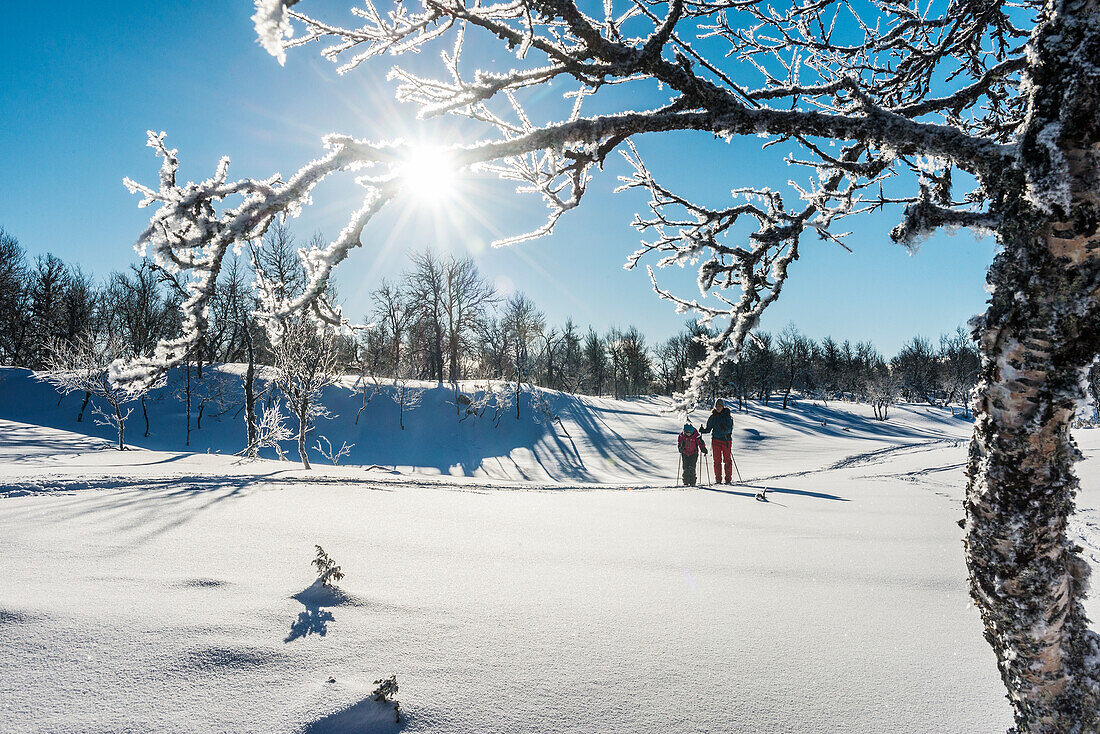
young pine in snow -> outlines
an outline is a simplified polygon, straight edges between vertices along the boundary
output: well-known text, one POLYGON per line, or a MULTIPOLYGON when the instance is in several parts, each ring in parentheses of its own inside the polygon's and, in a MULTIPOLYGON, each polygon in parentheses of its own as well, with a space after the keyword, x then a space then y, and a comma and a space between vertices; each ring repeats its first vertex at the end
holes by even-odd
POLYGON ((315 544, 316 556, 312 563, 317 570, 322 586, 330 587, 334 586, 346 576, 341 570, 340 566, 336 565, 335 561, 327 554, 321 546, 315 544))
POLYGON ((393 698, 398 692, 399 688, 396 679, 396 675, 392 675, 388 678, 374 681, 376 688, 372 694, 372 699, 376 702, 384 704, 392 704, 395 714, 395 722, 399 723, 401 719, 400 710, 400 703, 393 698))

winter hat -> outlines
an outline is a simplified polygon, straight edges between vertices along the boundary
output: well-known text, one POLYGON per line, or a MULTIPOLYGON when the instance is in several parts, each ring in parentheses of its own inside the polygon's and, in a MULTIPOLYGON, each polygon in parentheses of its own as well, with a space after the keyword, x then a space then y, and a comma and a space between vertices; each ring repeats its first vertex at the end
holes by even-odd
POLYGON ((695 429, 694 428, 690 423, 684 425, 684 432, 688 434, 693 433, 695 429))

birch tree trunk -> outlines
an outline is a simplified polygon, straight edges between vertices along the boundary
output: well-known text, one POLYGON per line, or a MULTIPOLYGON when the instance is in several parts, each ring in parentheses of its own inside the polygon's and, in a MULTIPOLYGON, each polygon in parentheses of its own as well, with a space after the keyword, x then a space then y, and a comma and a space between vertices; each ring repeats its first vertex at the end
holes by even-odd
POLYGON ((311 470, 306 447, 306 434, 308 429, 309 411, 309 401, 308 397, 303 397, 298 404, 297 415, 299 421, 298 444, 298 450, 304 469, 311 470))
POLYGON ((1100 275, 1096 266, 1079 269, 1053 256, 1044 237, 1039 234, 1000 255, 990 275, 997 288, 987 313, 980 341, 983 358, 977 418, 968 467, 966 545, 972 595, 982 613, 988 640, 995 650, 1021 732, 1100 731, 1095 656, 1100 653, 1081 605, 1087 590, 1089 568, 1066 533, 1078 484, 1072 465, 1080 455, 1070 435, 1070 425, 1077 403, 1084 398, 1083 376, 1095 353, 1095 312, 1083 320, 1075 281, 1100 275))
POLYGON ((124 437, 125 425, 125 421, 121 413, 119 406, 116 404, 112 406, 115 413, 118 432, 118 448, 121 452, 125 450, 124 437))
POLYGON ((972 594, 985 622, 986 637, 995 651, 1020 733, 1100 732, 1100 636, 1089 630, 1083 606, 1091 570, 1066 532, 1079 484, 1072 465, 1081 456, 1069 432, 1075 410, 1086 398, 1088 368, 1100 349, 1100 124, 1097 101, 1100 90, 1100 14, 1097 0, 1073 0, 1055 5, 1055 15, 1038 37, 1030 76, 1033 90, 1020 154, 1032 193, 1055 200, 1051 215, 1018 197, 1014 203, 1002 205, 1006 223, 997 234, 1004 248, 990 269, 989 282, 994 291, 977 331, 982 358, 975 431, 969 456, 965 539, 972 594), (1069 189, 1043 191, 1047 176, 1069 189))
POLYGON ((246 317, 244 329, 247 351, 248 363, 245 378, 245 407, 247 442, 247 456, 254 459, 257 455, 257 431, 254 408, 255 398, 254 391, 255 369, 255 353, 250 318, 246 317))

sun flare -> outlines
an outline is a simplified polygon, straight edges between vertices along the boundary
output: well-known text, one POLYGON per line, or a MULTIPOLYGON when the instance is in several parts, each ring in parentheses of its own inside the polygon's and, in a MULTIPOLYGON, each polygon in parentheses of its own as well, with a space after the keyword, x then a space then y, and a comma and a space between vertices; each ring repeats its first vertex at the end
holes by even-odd
POLYGON ((454 196, 458 175, 458 169, 453 155, 446 148, 414 147, 400 166, 400 175, 405 183, 405 189, 411 198, 423 203, 432 204, 447 201, 454 196))

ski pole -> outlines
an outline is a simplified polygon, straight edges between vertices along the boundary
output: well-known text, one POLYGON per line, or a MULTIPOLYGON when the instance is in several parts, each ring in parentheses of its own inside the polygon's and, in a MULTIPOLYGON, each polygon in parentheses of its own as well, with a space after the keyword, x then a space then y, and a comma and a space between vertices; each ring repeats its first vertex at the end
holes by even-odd
POLYGON ((707 455, 703 455, 702 460, 703 458, 704 469, 706 473, 707 477, 707 484, 710 485, 712 484, 711 473, 709 463, 709 458, 707 455))
POLYGON ((676 473, 676 487, 680 486, 680 469, 682 458, 682 454, 678 454, 678 461, 676 473))
POLYGON ((739 479, 739 484, 743 484, 743 480, 741 476, 734 456, 732 450, 730 452, 730 456, 734 467, 737 472, 739 479))

